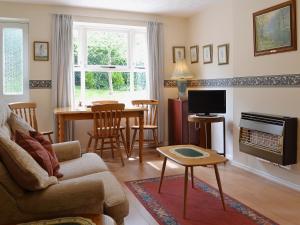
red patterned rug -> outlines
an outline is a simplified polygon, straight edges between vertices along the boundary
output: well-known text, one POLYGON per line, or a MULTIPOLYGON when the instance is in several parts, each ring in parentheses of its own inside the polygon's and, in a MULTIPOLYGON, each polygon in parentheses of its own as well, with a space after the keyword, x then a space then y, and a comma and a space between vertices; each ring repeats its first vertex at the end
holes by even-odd
POLYGON ((276 223, 229 196, 225 194, 224 195, 226 207, 226 211, 223 210, 222 204, 220 198, 219 191, 206 183, 194 177, 195 189, 191 189, 191 184, 189 181, 189 185, 187 201, 187 210, 186 219, 183 219, 183 195, 184 179, 182 175, 164 177, 161 191, 158 195, 159 178, 153 178, 142 180, 125 182, 126 184, 143 205, 151 214, 159 224, 164 225, 258 225, 276 225, 276 223))

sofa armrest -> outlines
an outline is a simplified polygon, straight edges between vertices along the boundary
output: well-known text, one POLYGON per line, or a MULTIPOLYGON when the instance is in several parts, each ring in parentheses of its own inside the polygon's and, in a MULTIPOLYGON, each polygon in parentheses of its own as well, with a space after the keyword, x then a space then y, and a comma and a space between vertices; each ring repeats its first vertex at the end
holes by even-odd
POLYGON ((61 162, 78 158, 82 157, 81 156, 81 147, 79 141, 69 141, 71 142, 67 142, 52 144, 52 147, 56 154, 59 161, 60 162, 61 162))
POLYGON ((51 186, 44 190, 40 191, 31 192, 18 199, 17 203, 21 211, 32 214, 41 214, 46 213, 50 215, 53 214, 58 213, 62 214, 66 213, 70 214, 75 213, 83 214, 87 213, 92 214, 103 213, 104 190, 103 183, 101 179, 95 179, 91 175, 82 177, 66 180, 59 183, 51 186))

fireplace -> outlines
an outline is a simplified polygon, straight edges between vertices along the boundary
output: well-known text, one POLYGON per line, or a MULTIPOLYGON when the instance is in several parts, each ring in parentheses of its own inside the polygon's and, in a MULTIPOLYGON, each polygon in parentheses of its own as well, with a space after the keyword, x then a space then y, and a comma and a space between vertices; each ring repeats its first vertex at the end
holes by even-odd
POLYGON ((240 151, 269 161, 277 164, 284 165, 288 165, 297 163, 297 118, 256 113, 241 113, 239 145, 240 151))

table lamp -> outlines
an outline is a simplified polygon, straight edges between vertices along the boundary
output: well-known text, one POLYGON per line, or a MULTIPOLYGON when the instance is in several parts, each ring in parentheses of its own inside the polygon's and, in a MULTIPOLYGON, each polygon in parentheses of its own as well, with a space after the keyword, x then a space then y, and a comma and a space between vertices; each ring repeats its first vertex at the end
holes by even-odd
POLYGON ((176 80, 176 82, 178 90, 178 98, 180 99, 184 99, 186 98, 187 80, 193 78, 193 76, 190 71, 185 60, 183 59, 177 59, 175 66, 174 72, 173 73, 171 79, 176 80))

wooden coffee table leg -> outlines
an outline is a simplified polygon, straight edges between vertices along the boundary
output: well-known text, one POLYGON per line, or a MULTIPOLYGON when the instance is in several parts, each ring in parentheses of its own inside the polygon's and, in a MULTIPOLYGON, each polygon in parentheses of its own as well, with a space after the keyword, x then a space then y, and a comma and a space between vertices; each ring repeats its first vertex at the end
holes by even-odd
POLYGON ((184 180, 185 178, 184 183, 184 205, 183 214, 183 218, 186 218, 186 212, 187 196, 188 180, 188 166, 186 166, 185 169, 185 175, 184 180))
POLYGON ((223 208, 225 211, 226 209, 224 200, 223 193, 221 183, 219 174, 218 169, 216 164, 214 165, 215 173, 216 177, 219 190, 222 202, 223 208))
POLYGON ((192 188, 194 188, 194 177, 193 166, 190 167, 191 171, 191 178, 192 188))
POLYGON ((165 156, 162 169, 160 181, 158 193, 162 192, 161 191, 161 188, 163 180, 165 169, 167 160, 167 156, 166 158, 165 156))

